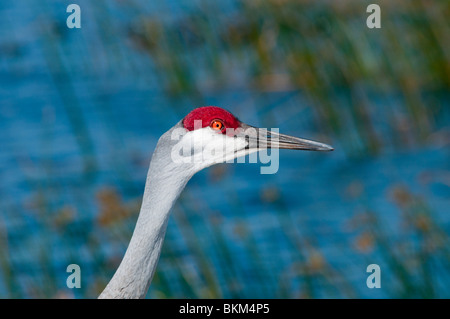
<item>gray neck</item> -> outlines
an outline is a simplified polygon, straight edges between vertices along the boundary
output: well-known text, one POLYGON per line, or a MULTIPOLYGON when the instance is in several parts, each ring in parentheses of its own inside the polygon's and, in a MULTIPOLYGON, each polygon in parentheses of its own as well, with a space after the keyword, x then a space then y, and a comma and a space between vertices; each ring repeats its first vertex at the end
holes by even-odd
POLYGON ((162 136, 153 155, 147 177, 143 201, 135 229, 124 257, 119 267, 113 277, 98 298, 145 298, 157 265, 166 231, 170 209, 194 173, 191 168, 183 164, 174 164, 170 158, 170 142, 168 138, 171 130, 162 136))

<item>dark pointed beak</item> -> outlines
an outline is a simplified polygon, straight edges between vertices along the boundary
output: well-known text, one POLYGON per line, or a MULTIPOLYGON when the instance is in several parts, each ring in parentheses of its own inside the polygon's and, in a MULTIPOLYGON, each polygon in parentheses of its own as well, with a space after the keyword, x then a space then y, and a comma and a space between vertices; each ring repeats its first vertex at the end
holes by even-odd
POLYGON ((241 130, 237 135, 237 136, 241 135, 247 139, 248 143, 248 148, 255 148, 264 149, 271 148, 314 151, 333 151, 334 148, 326 144, 310 140, 287 135, 264 129, 258 128, 245 124, 241 124, 241 130))

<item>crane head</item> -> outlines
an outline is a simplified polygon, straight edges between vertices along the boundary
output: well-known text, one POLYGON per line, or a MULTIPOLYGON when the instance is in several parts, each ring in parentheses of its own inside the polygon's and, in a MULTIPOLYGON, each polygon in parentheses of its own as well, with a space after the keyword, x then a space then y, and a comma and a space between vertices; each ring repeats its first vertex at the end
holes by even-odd
POLYGON ((170 131, 172 143, 172 160, 184 163, 195 163, 196 171, 217 163, 229 162, 236 158, 267 149, 283 149, 317 151, 333 151, 332 147, 325 144, 279 133, 275 131, 251 126, 240 121, 232 114, 226 110, 215 106, 198 107, 192 111, 170 131))

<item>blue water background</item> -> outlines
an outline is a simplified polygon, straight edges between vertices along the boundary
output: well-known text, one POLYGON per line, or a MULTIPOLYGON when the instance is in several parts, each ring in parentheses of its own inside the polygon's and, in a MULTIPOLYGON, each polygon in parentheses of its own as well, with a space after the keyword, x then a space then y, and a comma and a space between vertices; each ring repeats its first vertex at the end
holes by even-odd
MULTIPOLYGON (((11 266, 0 274, 0 298, 16 294, 21 297, 56 297, 60 294, 76 297, 95 297, 95 280, 101 277, 104 283, 111 275, 127 245, 127 237, 131 234, 137 211, 119 227, 103 228, 98 225, 100 205, 96 194, 103 189, 115 189, 124 203, 138 203, 143 190, 149 159, 159 137, 196 106, 190 97, 170 97, 161 87, 152 59, 132 43, 124 40, 130 23, 143 14, 156 15, 170 22, 196 7, 192 3, 174 1, 160 6, 148 1, 134 1, 138 6, 129 7, 120 1, 101 2, 101 6, 78 0, 83 10, 82 30, 68 30, 65 26, 65 2, 33 1, 1 1, 0 10, 0 225, 4 258, 11 266), (83 290, 69 290, 65 285, 67 264, 80 263, 83 273, 83 290), (52 223, 65 208, 75 212, 75 217, 62 227, 52 223), (99 241, 93 250, 92 237, 99 241), (55 39, 52 27, 60 31, 55 39)), ((203 267, 212 273, 219 297, 259 298, 332 297, 386 298, 399 296, 400 285, 382 252, 383 248, 376 245, 367 252, 358 250, 356 242, 362 230, 351 222, 369 212, 374 214, 392 246, 414 251, 417 235, 405 230, 401 212, 392 195, 392 188, 401 184, 425 202, 439 227, 448 235, 450 230, 449 148, 440 138, 404 148, 388 142, 378 155, 354 156, 346 151, 346 145, 361 143, 349 123, 347 139, 328 136, 315 123, 310 102, 302 91, 259 92, 243 84, 203 93, 205 105, 217 105, 227 108, 245 122, 256 126, 279 127, 281 132, 328 142, 336 148, 333 153, 320 153, 280 151, 280 169, 275 175, 260 175, 260 164, 242 164, 222 165, 200 172, 189 183, 172 214, 158 270, 160 278, 165 278, 169 289, 157 280, 150 290, 149 297, 189 297, 208 296, 209 285, 203 267), (329 275, 309 274, 314 287, 308 290, 300 264, 306 260, 317 260, 320 269, 328 269, 329 275), (383 289, 368 289, 366 267, 372 263, 381 264, 383 289), (352 188, 357 188, 358 195, 352 196, 352 188), (180 268, 186 277, 180 279, 180 268), (200 258, 207 265, 199 266, 200 258), (186 281, 192 290, 186 291, 186 281)), ((394 138, 384 119, 402 108, 401 94, 392 93, 388 104, 374 92, 369 94, 376 131, 388 141, 394 138)), ((450 297, 449 255, 438 251, 430 260, 435 290, 434 297, 450 297)), ((448 91, 437 95, 444 109, 436 127, 437 132, 449 130, 448 91)), ((421 286, 421 272, 412 270, 416 275, 411 284, 421 286)), ((342 114, 346 117, 345 102, 347 92, 342 88, 342 114)), ((224 4, 224 11, 233 9, 233 5, 224 4)), ((414 261, 404 263, 414 269, 414 261)))

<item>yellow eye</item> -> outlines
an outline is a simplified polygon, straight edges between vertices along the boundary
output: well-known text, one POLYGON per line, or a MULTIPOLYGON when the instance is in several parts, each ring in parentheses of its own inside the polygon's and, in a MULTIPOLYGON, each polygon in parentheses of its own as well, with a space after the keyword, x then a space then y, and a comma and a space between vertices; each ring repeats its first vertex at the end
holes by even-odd
POLYGON ((223 129, 224 125, 222 121, 215 119, 217 120, 213 120, 210 124, 210 127, 214 130, 215 130, 219 131, 223 129))

